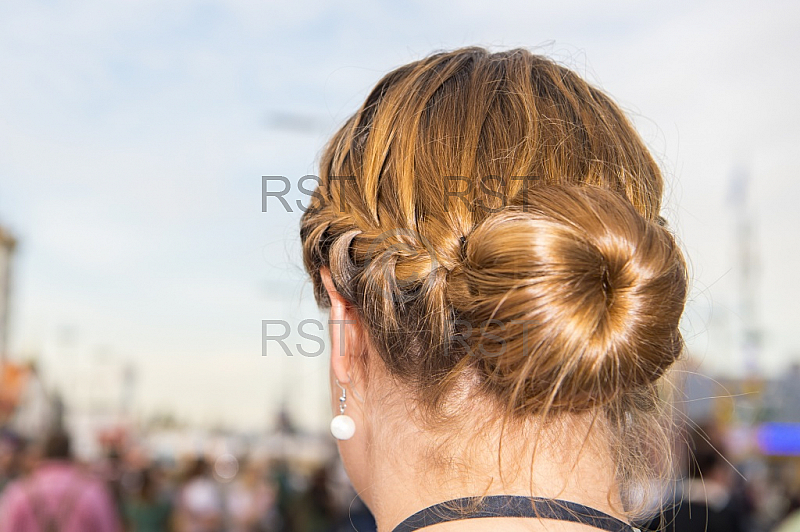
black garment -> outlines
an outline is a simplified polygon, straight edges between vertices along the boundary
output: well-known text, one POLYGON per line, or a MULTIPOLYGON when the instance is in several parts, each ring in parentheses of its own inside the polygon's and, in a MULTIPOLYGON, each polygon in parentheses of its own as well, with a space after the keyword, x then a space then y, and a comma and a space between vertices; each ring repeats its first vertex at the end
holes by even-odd
POLYGON ((417 512, 398 525, 392 532, 412 532, 438 523, 466 519, 492 517, 519 517, 549 519, 580 523, 611 532, 635 532, 634 528, 622 521, 595 509, 576 503, 564 500, 517 496, 506 496, 472 497, 457 499, 434 505, 417 512))

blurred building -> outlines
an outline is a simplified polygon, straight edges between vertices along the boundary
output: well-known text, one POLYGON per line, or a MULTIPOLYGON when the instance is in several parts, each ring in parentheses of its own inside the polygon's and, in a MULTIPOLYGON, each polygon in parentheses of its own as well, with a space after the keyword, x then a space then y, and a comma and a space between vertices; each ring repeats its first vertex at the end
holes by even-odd
POLYGON ((30 440, 36 440, 46 433, 55 426, 61 423, 62 412, 47 392, 34 363, 17 364, 6 361, 0 363, 0 427, 12 429, 16 433, 30 440))
POLYGON ((36 364, 32 362, 18 363, 10 361, 8 355, 8 334, 10 298, 10 281, 12 257, 17 244, 16 239, 4 228, 0 226, 0 427, 8 428, 27 439, 34 440, 39 438, 55 425, 61 422, 61 414, 57 406, 47 392, 36 364))

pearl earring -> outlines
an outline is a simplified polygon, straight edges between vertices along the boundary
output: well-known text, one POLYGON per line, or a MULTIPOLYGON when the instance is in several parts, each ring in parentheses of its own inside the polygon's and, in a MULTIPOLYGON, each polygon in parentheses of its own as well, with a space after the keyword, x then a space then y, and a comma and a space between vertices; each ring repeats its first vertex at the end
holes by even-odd
POLYGON ((346 406, 346 389, 341 385, 337 378, 336 383, 342 390, 342 394, 339 399, 339 406, 340 414, 334 417, 331 422, 330 427, 331 432, 334 437, 339 440, 348 440, 355 434, 355 424, 352 418, 344 413, 346 406))

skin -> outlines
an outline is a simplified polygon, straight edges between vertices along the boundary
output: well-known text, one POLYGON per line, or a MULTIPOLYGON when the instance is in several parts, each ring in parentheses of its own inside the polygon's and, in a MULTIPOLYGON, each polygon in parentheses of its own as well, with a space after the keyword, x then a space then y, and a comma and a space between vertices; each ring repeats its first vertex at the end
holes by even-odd
MULTIPOLYGON (((408 390, 385 370, 378 356, 371 353, 367 335, 358 322, 357 314, 335 289, 328 270, 323 269, 322 279, 331 301, 331 404, 333 413, 338 414, 340 389, 335 380, 347 389, 347 414, 354 419, 356 434, 349 440, 337 442, 340 454, 353 486, 375 516, 379 532, 390 531, 405 518, 432 504, 466 496, 502 494, 553 497, 584 504, 624 520, 613 461, 596 424, 586 417, 567 417, 555 424, 540 427, 537 420, 504 432, 501 424, 486 420, 498 419, 497 406, 485 401, 471 399, 468 388, 462 400, 469 401, 469 413, 445 431, 426 429, 415 414, 415 407, 408 390), (533 433, 537 434, 538 446, 531 445, 533 433)), ((467 519, 425 528, 433 532, 499 530, 597 531, 589 526, 559 521, 513 518, 467 519)))

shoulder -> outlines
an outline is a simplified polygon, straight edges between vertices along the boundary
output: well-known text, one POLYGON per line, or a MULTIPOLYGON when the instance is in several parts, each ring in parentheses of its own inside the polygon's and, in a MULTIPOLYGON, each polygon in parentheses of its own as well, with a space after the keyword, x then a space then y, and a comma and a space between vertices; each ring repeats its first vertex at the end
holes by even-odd
POLYGON ((30 511, 30 504, 26 495, 26 487, 29 479, 19 479, 8 484, 0 497, 0 531, 8 531, 16 529, 16 523, 30 511))
POLYGON ((5 514, 10 508, 15 508, 27 500, 26 492, 31 479, 26 478, 20 478, 8 484, 0 496, 0 515, 5 514))

